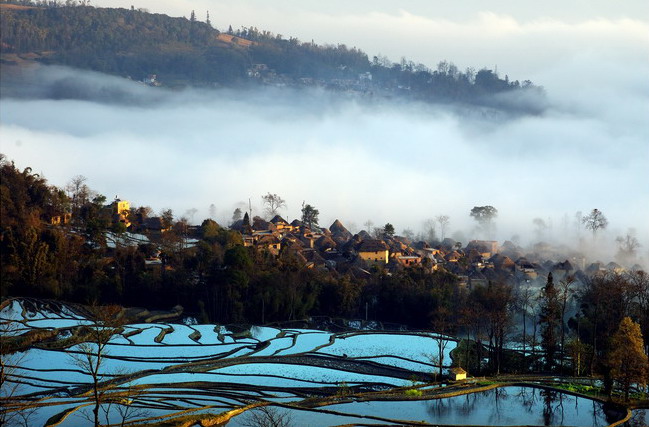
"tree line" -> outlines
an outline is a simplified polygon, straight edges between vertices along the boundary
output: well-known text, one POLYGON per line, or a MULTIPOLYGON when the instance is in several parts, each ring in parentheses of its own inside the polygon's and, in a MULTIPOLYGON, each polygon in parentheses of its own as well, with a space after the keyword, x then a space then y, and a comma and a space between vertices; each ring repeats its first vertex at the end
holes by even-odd
MULTIPOLYGON (((488 69, 460 71, 453 63, 441 61, 435 69, 403 59, 397 64, 380 55, 369 59, 367 54, 355 47, 349 48, 345 44, 323 45, 301 41, 251 27, 227 32, 253 43, 244 45, 219 39, 220 32, 209 23, 197 20, 193 11, 189 19, 149 13, 145 10, 97 8, 70 3, 22 2, 31 8, 17 10, 4 8, 0 18, 3 53, 44 53, 40 59, 43 63, 65 65, 140 79, 152 74, 168 84, 246 85, 252 83, 247 71, 255 64, 264 64, 278 74, 294 81, 313 79, 331 82, 346 80, 357 81, 361 74, 371 73, 370 91, 382 90, 425 101, 442 102, 456 101, 506 108, 504 102, 489 95, 515 91, 533 92, 541 102, 544 90, 528 81, 511 81, 488 69)), ((539 112, 543 102, 515 106, 523 112, 539 112)))

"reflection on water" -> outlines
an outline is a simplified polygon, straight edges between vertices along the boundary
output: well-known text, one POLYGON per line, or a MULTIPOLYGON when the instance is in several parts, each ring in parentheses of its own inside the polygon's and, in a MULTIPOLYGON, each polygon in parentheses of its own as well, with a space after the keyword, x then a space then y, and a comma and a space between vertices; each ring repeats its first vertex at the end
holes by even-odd
POLYGON ((528 387, 503 387, 482 392, 442 399, 423 401, 386 401, 358 402, 346 404, 332 405, 325 408, 347 414, 376 416, 397 421, 423 421, 451 425, 484 425, 499 426, 522 425, 547 426, 605 426, 621 418, 622 414, 618 411, 612 411, 606 408, 604 404, 588 399, 570 395, 560 392, 528 387))
MULTIPOLYGON (((605 426, 625 416, 622 412, 607 408, 604 404, 585 398, 577 397, 560 392, 528 387, 502 387, 486 391, 443 399, 414 401, 382 401, 356 402, 324 406, 321 410, 334 411, 338 414, 304 410, 287 410, 292 420, 291 425, 308 426, 314 427, 357 423, 368 424, 385 423, 380 421, 362 417, 379 417, 397 424, 401 422, 424 422, 432 424, 453 425, 510 426, 526 425, 533 426, 605 426)), ((628 427, 646 426, 645 420, 646 414, 639 413, 633 424, 624 424, 628 427)), ((247 425, 243 417, 237 417, 229 422, 228 427, 243 426, 247 425)))
POLYGON ((632 418, 621 426, 625 427, 645 427, 649 426, 649 409, 640 409, 636 410, 633 410, 632 414, 632 418))
POLYGON ((620 419, 622 414, 618 411, 609 410, 601 403, 595 401, 566 394, 558 391, 532 388, 528 387, 502 387, 483 392, 445 399, 428 401, 427 411, 430 421, 447 424, 475 424, 501 426, 523 424, 546 426, 582 425, 587 426, 603 426, 620 419))

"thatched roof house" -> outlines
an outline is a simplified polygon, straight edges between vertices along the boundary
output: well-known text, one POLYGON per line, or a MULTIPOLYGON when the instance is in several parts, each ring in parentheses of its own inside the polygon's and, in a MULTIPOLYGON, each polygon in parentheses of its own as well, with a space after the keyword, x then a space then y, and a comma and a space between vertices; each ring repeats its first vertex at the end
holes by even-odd
POLYGON ((513 271, 515 267, 515 264, 513 260, 507 256, 501 254, 497 254, 489 258, 489 262, 493 264, 495 269, 502 270, 506 270, 513 271))
POLYGON ((315 248, 316 248, 321 251, 324 251, 328 249, 335 249, 337 246, 336 242, 330 237, 325 235, 323 235, 315 241, 315 248))
POLYGON ((385 242, 381 240, 368 239, 362 241, 357 247, 357 251, 359 256, 363 261, 371 263, 388 264, 389 249, 385 242))
POLYGON ((337 218, 329 228, 329 229, 335 241, 341 240, 346 241, 352 238, 352 235, 337 218))
POLYGON ((463 368, 459 367, 455 367, 450 370, 450 374, 451 379, 456 381, 465 380, 467 376, 467 373, 463 368))
POLYGON ((271 223, 266 221, 262 218, 258 216, 255 216, 252 221, 252 225, 251 225, 254 230, 270 230, 275 231, 276 229, 275 225, 271 223))

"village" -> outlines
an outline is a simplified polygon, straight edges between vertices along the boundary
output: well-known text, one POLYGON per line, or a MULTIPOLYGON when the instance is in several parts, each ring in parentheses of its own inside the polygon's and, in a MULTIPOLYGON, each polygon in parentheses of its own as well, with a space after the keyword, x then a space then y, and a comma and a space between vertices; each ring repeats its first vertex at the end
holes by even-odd
MULTIPOLYGON (((596 274, 621 274, 628 270, 616 262, 589 261, 580 252, 540 242, 527 250, 511 241, 471 240, 465 244, 448 237, 440 241, 414 241, 406 237, 395 235, 392 225, 372 230, 372 234, 364 229, 353 235, 339 220, 335 220, 328 228, 306 223, 298 219, 289 222, 277 213, 268 221, 259 216, 250 217, 247 211, 242 218, 232 222, 228 228, 240 236, 240 245, 273 257, 289 256, 306 269, 316 269, 361 280, 369 278, 377 271, 390 275, 405 269, 417 268, 430 273, 441 270, 458 276, 458 288, 470 291, 477 287, 485 287, 490 282, 506 283, 517 288, 524 286, 539 289, 545 285, 548 274, 552 273, 555 280, 585 281, 596 274)), ((206 218, 201 225, 189 225, 186 217, 174 222, 172 217, 148 216, 142 208, 130 211, 130 202, 116 198, 113 202, 104 206, 102 214, 112 222, 112 228, 106 234, 107 254, 109 258, 116 247, 145 245, 149 254, 145 262, 149 269, 159 268, 174 269, 164 263, 165 249, 193 251, 198 242, 205 237, 206 229, 222 228, 214 221, 206 218)), ((72 213, 50 216, 52 226, 71 223, 72 213)), ((639 264, 634 264, 628 271, 644 270, 639 264)))

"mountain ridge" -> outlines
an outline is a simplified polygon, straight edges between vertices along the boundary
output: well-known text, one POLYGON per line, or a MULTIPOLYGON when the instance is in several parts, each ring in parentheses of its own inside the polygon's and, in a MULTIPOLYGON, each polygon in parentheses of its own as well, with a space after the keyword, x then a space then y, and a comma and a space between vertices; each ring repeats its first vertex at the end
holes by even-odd
POLYGON ((462 72, 451 62, 441 61, 435 70, 404 59, 399 63, 392 63, 386 58, 374 56, 371 60, 364 51, 344 45, 320 45, 278 35, 252 27, 222 32, 207 23, 197 21, 192 11, 191 19, 177 18, 133 9, 74 6, 45 7, 23 2, 20 6, 3 2, 1 45, 2 65, 16 64, 16 58, 26 58, 46 64, 71 66, 151 82, 151 78, 165 86, 198 86, 235 87, 260 85, 302 87, 321 87, 335 91, 387 98, 398 97, 434 103, 457 102, 536 114, 543 111, 544 91, 530 81, 511 81, 486 68, 476 71, 470 68, 462 72), (503 102, 501 95, 514 93, 532 96, 536 102, 503 102))

